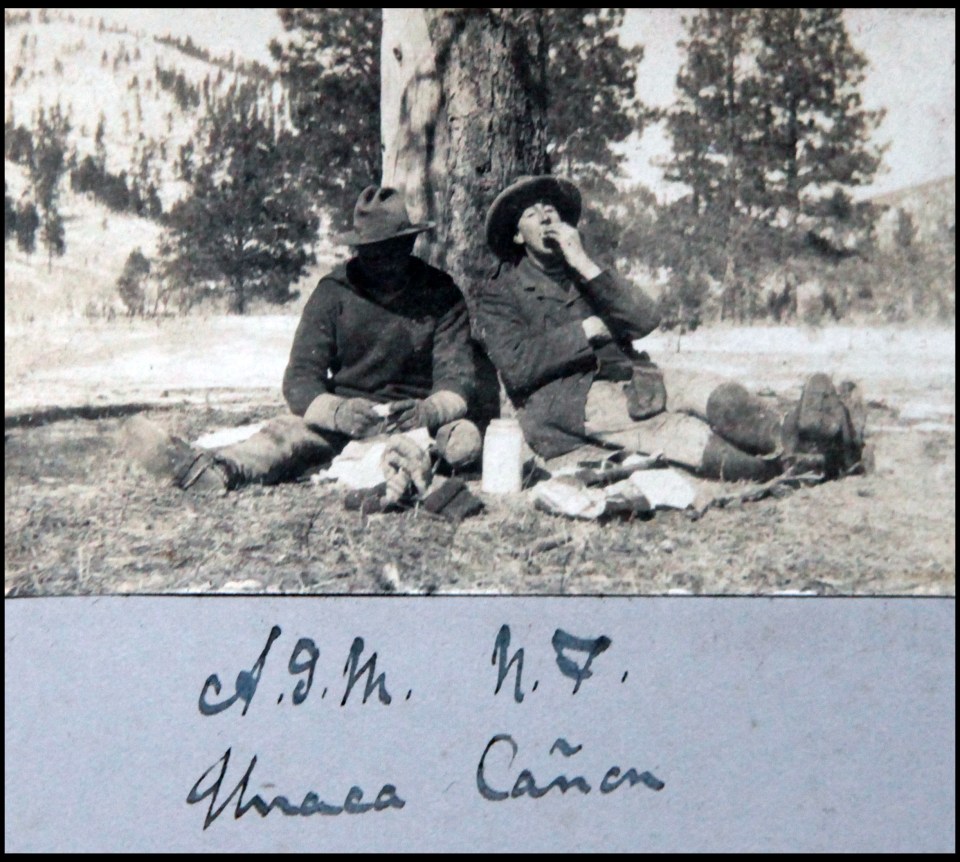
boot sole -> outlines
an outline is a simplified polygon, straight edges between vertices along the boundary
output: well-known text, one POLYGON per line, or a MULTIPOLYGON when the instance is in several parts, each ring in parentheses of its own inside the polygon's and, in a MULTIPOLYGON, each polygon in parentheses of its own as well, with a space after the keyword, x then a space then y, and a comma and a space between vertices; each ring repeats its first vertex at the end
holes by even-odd
POLYGON ((842 431, 845 420, 845 409, 833 383, 826 374, 815 374, 808 379, 804 386, 799 405, 797 425, 801 437, 824 443, 835 440, 842 431))

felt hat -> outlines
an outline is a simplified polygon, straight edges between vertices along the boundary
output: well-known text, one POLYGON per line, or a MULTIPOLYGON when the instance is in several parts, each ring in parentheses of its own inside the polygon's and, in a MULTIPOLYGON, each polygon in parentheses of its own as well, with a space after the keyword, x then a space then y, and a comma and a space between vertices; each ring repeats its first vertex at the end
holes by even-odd
POLYGON ((341 244, 356 246, 375 243, 403 236, 416 234, 434 228, 435 224, 431 222, 412 224, 401 193, 397 189, 370 185, 360 195, 354 210, 354 229, 337 237, 336 241, 341 244))
POLYGON ((501 261, 516 257, 518 247, 513 241, 520 217, 526 208, 538 202, 549 203, 555 206, 562 220, 575 226, 581 214, 581 195, 576 186, 568 180, 548 175, 522 176, 501 192, 492 203, 487 213, 485 230, 488 245, 501 261))

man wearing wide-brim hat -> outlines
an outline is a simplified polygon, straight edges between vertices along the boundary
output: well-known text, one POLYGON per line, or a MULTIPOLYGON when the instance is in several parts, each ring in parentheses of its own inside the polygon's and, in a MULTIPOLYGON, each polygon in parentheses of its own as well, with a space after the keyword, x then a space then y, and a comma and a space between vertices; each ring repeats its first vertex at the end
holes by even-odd
MULTIPOLYGON (((467 310, 461 293, 449 275, 411 255, 417 235, 434 227, 431 223, 412 224, 401 194, 395 189, 370 186, 362 192, 354 209, 354 229, 337 239, 355 250, 354 256, 322 278, 307 302, 297 329, 283 380, 283 393, 292 414, 275 420, 248 439, 207 454, 147 427, 140 418, 127 432, 142 461, 154 473, 168 474, 179 487, 224 490, 249 482, 272 483, 295 477, 307 468, 330 460, 350 441, 384 433, 425 428, 432 434, 439 458, 454 470, 467 467, 480 456, 480 431, 465 418, 474 390, 474 363, 467 310)), ((423 482, 423 472, 410 469, 390 474, 423 482)), ((399 450, 399 463, 407 453, 416 461, 417 451, 399 450)), ((392 488, 397 497, 404 489, 392 488)))
POLYGON ((818 374, 807 380, 799 403, 782 416, 739 384, 659 369, 633 345, 656 328, 661 320, 655 300, 608 268, 601 268, 585 249, 577 228, 583 202, 575 184, 555 176, 535 176, 519 178, 496 197, 487 213, 486 236, 489 247, 502 262, 496 278, 485 288, 478 305, 478 330, 516 408, 528 445, 548 460, 587 444, 622 447, 632 451, 663 454, 668 460, 710 478, 763 480, 800 464, 833 476, 851 468, 861 457, 863 424, 851 391, 849 408, 826 375, 818 374))

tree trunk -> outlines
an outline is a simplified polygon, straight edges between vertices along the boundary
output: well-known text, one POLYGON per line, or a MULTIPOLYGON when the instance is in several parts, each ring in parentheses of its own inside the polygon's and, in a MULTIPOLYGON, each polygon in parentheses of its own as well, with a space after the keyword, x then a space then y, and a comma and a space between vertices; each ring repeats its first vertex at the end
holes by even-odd
POLYGON ((232 303, 233 311, 240 315, 244 315, 246 311, 246 295, 244 279, 242 274, 242 270, 238 268, 232 276, 230 282, 232 290, 232 303))
POLYGON ((737 239, 735 235, 735 212, 739 195, 737 162, 738 156, 738 147, 735 110, 736 92, 735 67, 738 50, 733 9, 724 10, 723 38, 725 67, 724 73, 725 123, 725 146, 727 157, 724 173, 722 198, 725 218, 724 235, 726 262, 722 284, 722 295, 729 298, 734 310, 739 308, 737 273, 737 239))
POLYGON ((485 244, 484 222, 487 209, 497 193, 519 176, 547 171, 546 130, 545 45, 539 9, 458 9, 384 9, 382 52, 382 135, 384 147, 383 183, 403 190, 413 219, 436 221, 436 231, 421 236, 418 254, 451 274, 464 292, 469 306, 497 263, 485 244))

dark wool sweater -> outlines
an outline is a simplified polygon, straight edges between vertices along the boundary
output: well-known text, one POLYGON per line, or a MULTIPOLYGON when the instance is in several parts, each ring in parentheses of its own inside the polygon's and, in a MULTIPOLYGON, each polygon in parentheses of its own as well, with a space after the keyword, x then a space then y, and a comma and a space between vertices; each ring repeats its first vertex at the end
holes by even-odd
POLYGON ((316 396, 327 392, 346 397, 362 397, 381 403, 408 398, 423 398, 443 389, 458 393, 469 403, 474 391, 474 370, 472 349, 469 342, 469 320, 463 297, 450 276, 412 256, 407 287, 398 295, 382 302, 361 271, 356 257, 321 279, 307 303, 297 329, 283 383, 283 394, 293 413, 302 416, 316 396))

